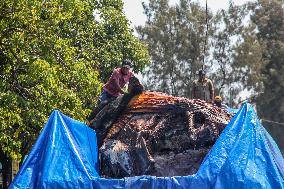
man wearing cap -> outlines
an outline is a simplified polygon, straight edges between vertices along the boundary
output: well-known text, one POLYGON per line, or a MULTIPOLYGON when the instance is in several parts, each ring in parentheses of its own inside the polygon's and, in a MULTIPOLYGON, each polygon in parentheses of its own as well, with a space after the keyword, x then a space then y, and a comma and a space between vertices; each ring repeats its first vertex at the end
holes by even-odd
POLYGON ((107 104, 110 101, 114 99, 120 95, 124 94, 124 92, 122 89, 129 81, 129 80, 134 74, 130 71, 131 65, 131 61, 127 60, 123 60, 122 63, 121 67, 117 68, 114 69, 111 76, 105 85, 104 84, 103 90, 99 98, 99 103, 107 104))
POLYGON ((192 90, 192 98, 196 99, 200 99, 205 101, 209 103, 213 103, 214 99, 214 89, 212 81, 210 79, 206 78, 206 75, 204 70, 199 70, 198 72, 199 78, 196 80, 194 80, 192 90))

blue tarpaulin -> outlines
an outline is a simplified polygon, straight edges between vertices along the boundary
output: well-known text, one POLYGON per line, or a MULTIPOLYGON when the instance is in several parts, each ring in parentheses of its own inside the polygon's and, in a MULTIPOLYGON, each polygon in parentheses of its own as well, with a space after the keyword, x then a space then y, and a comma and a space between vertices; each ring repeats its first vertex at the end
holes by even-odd
POLYGON ((10 187, 10 189, 37 189, 41 188, 48 189, 92 188, 97 189, 192 189, 231 189, 284 189, 284 160, 277 146, 274 141, 262 126, 252 106, 246 102, 230 122, 222 133, 209 153, 204 160, 196 174, 187 176, 164 177, 144 176, 131 177, 120 179, 110 179, 100 178, 98 174, 98 152, 95 132, 82 123, 67 117, 58 111, 54 111, 25 162, 24 163, 10 187))
POLYGON ((239 109, 231 108, 232 107, 227 107, 227 109, 226 110, 230 113, 234 115, 235 114, 239 111, 239 109))
POLYGON ((16 177, 9 188, 33 189, 48 188, 80 188, 87 189, 92 188, 93 180, 99 176, 97 171, 98 169, 98 151, 96 143, 96 135, 94 131, 81 122, 74 120, 64 115, 58 111, 54 111, 50 117, 33 147, 30 153, 21 167, 16 177))

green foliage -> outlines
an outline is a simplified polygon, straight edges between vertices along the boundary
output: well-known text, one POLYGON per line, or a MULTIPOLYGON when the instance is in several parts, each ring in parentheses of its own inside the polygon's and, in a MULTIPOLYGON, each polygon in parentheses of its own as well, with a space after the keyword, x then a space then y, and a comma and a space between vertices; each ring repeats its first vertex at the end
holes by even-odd
MULTIPOLYGON (((148 87, 152 90, 159 90, 170 94, 190 97, 191 91, 191 84, 195 76, 196 71, 201 68, 201 61, 204 55, 203 51, 206 38, 205 9, 197 3, 189 3, 189 1, 181 0, 177 6, 170 6, 168 0, 150 0, 148 5, 144 4, 144 10, 147 17, 147 21, 145 26, 139 26, 137 29, 141 39, 148 44, 149 52, 152 58, 153 62, 149 67, 147 74, 148 78, 148 87)), ((210 21, 213 13, 209 12, 208 16, 210 21)), ((212 28, 209 26, 209 35, 212 35, 212 28)), ((208 48, 205 49, 206 57, 208 48)))
POLYGON ((252 20, 256 25, 258 29, 257 36, 258 40, 263 44, 264 49, 262 53, 262 57, 266 64, 262 64, 261 70, 263 86, 263 90, 257 100, 257 108, 260 115, 267 119, 277 121, 284 122, 284 116, 283 118, 284 110, 284 64, 283 66, 284 58, 284 9, 282 5, 282 1, 278 0, 269 1, 267 0, 261 0, 257 2, 255 12, 252 16, 252 20))
POLYGON ((243 89, 239 87, 239 80, 236 75, 236 71, 234 67, 235 61, 234 57, 236 54, 236 47, 238 47, 239 43, 243 38, 242 34, 243 34, 246 27, 244 25, 245 23, 243 21, 248 13, 248 10, 246 6, 236 6, 230 0, 229 9, 227 10, 222 10, 216 13, 214 17, 215 21, 213 26, 215 29, 215 31, 210 39, 212 44, 211 48, 212 52, 212 59, 210 60, 213 71, 211 72, 211 76, 215 84, 215 94, 223 96, 223 98, 229 100, 228 92, 232 90, 231 98, 236 99, 238 92, 243 89))
POLYGON ((262 57, 262 53, 264 52, 264 47, 261 41, 258 40, 255 32, 257 27, 254 25, 250 25, 243 30, 242 37, 243 41, 234 47, 235 52, 233 55, 233 71, 232 75, 235 82, 240 82, 242 88, 245 88, 249 90, 253 90, 256 94, 262 91, 263 87, 261 69, 265 66, 266 62, 262 57))
MULTIPOLYGON (((273 95, 271 93, 277 92, 278 99, 282 94, 283 89, 281 84, 283 80, 282 76, 283 36, 283 8, 280 1, 276 0, 273 1, 263 0, 256 3, 248 3, 241 6, 236 6, 230 0, 230 5, 228 10, 221 10, 214 14, 209 10, 208 15, 208 34, 206 39, 206 15, 205 8, 200 6, 198 3, 180 0, 178 5, 170 6, 168 0, 150 0, 148 4, 144 4, 144 8, 147 19, 145 26, 139 26, 137 29, 141 39, 147 43, 153 62, 147 71, 148 79, 148 87, 152 90, 159 90, 170 94, 190 97, 192 81, 196 78, 195 72, 201 68, 201 61, 205 56, 205 66, 208 72, 208 76, 212 79, 215 87, 215 95, 221 95, 227 103, 231 97, 237 104, 239 100, 238 95, 245 89, 253 92, 252 96, 259 95, 264 89, 272 92, 267 92, 268 96, 262 99, 258 104, 266 103, 267 105, 272 103, 268 97, 273 95), (275 86, 275 91, 271 91, 269 86, 275 86), (204 47, 206 41, 209 43, 204 47)), ((270 108, 262 108, 267 110, 270 108)))
POLYGON ((284 14, 284 10, 281 5, 281 1, 277 0, 270 1, 266 0, 260 0, 256 2, 248 4, 248 7, 251 11, 250 24, 246 27, 242 33, 242 37, 243 41, 238 44, 235 48, 236 52, 234 55, 234 66, 233 64, 235 80, 241 81, 243 87, 252 90, 254 94, 258 111, 262 117, 276 121, 284 121, 283 116, 283 110, 284 104, 281 104, 284 89, 283 84, 284 79, 283 76, 284 69, 283 65, 284 55, 284 19, 283 21, 284 14))
POLYGON ((120 0, 113 1, 107 0, 109 1, 102 1, 101 8, 97 10, 96 14, 100 17, 100 21, 97 22, 98 26, 98 30, 95 32, 94 39, 94 48, 99 50, 92 58, 98 62, 99 62, 99 68, 101 77, 104 82, 107 80, 114 68, 121 64, 121 59, 129 59, 134 61, 134 72, 142 71, 146 64, 149 64, 150 59, 147 51, 144 44, 141 43, 137 38, 133 36, 133 30, 129 28, 129 23, 122 12, 122 1, 120 0))
POLYGON ((234 70, 237 75, 236 79, 242 82, 243 88, 251 89, 253 92, 252 96, 257 97, 252 99, 256 104, 257 110, 260 117, 264 119, 263 124, 273 136, 283 153, 284 148, 283 143, 283 128, 276 122, 284 122, 284 97, 284 64, 283 66, 284 58, 284 12, 283 5, 281 0, 260 0, 256 2, 248 5, 251 11, 251 21, 252 21, 243 34, 243 42, 236 47, 236 53, 234 56, 234 70), (273 120, 271 121, 266 121, 264 120, 273 120))
POLYGON ((58 109, 70 116, 83 121, 90 112, 101 89, 102 81, 106 79, 113 68, 120 64, 122 58, 129 58, 135 62, 135 70, 139 72, 150 59, 143 44, 136 39, 129 28, 128 22, 122 12, 122 0, 95 1, 71 0, 66 1, 60 0, 40 1, 8 0, 0 2, 0 76, 1 80, 0 87, 0 139, 1 149, 12 158, 19 158, 27 153, 53 109, 58 109), (100 12, 100 21, 95 17, 94 12, 100 12))
POLYGON ((199 3, 182 0, 180 0, 178 5, 174 6, 170 6, 168 0, 150 0, 148 5, 144 4, 144 8, 147 19, 146 25, 137 27, 140 38, 148 44, 148 49, 153 61, 147 73, 148 77, 148 87, 152 90, 160 90, 175 95, 191 97, 192 81, 197 78, 196 71, 202 68, 203 62, 208 73, 208 77, 212 79, 215 87, 216 95, 222 95, 226 102, 229 98, 229 90, 233 90, 233 98, 235 98, 241 89, 234 71, 234 56, 236 52, 235 46, 237 42, 242 40, 242 34, 245 28, 243 21, 249 10, 246 6, 237 6, 230 2, 230 6, 228 10, 222 10, 214 14, 209 9, 207 13, 208 25, 206 22, 206 10, 199 3))
POLYGON ((243 88, 251 89, 254 93, 253 96, 258 97, 255 99, 259 115, 266 119, 283 122, 283 110, 284 104, 282 104, 284 92, 284 79, 283 75, 284 71, 283 63, 284 57, 284 19, 283 21, 284 11, 281 1, 277 0, 270 1, 266 0, 259 0, 258 2, 247 4, 251 11, 251 23, 247 26, 242 34, 243 41, 235 47, 236 52, 234 55, 234 73, 235 79, 241 81, 243 88))

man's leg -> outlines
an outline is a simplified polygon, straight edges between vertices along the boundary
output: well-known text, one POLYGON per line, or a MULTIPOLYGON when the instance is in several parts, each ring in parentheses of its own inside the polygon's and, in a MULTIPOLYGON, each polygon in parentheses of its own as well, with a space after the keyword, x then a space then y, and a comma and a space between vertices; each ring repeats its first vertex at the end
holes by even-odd
POLYGON ((90 115, 87 119, 87 121, 90 123, 87 125, 91 124, 91 122, 96 116, 104 107, 106 105, 114 99, 116 98, 114 97, 104 90, 103 90, 99 97, 97 104, 93 109, 93 110, 90 115))

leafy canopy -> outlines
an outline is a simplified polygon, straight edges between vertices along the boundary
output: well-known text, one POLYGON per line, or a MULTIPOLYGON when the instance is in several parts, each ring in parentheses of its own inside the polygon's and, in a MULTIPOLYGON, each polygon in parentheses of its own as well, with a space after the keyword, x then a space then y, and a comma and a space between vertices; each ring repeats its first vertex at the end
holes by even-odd
POLYGON ((53 109, 58 109, 70 116, 83 121, 91 110, 101 89, 102 83, 109 75, 114 67, 118 66, 123 58, 129 58, 135 62, 135 70, 140 71, 149 61, 149 57, 144 45, 135 38, 122 11, 123 4, 121 0, 52 0, 42 1, 9 0, 0 2, 0 76, 1 80, 0 87, 0 138, 1 150, 13 158, 19 158, 27 153, 53 109))

